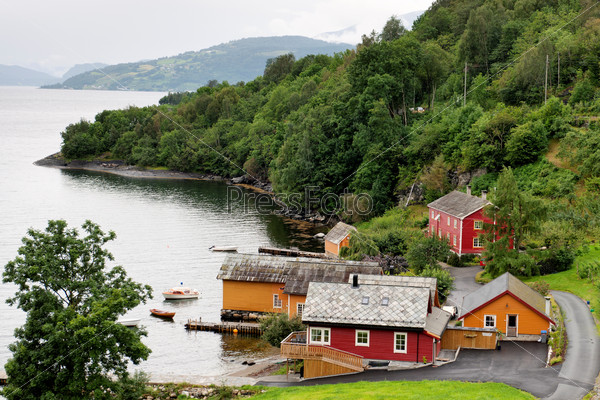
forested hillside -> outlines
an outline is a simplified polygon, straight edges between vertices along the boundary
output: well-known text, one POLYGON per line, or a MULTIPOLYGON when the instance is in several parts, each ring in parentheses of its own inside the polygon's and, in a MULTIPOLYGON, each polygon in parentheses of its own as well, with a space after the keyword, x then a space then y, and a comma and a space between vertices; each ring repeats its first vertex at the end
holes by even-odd
POLYGON ((412 31, 407 31, 392 17, 380 33, 366 34, 358 48, 331 56, 313 55, 297 59, 290 54, 268 60, 263 76, 244 84, 223 83, 200 88, 196 92, 166 95, 160 106, 101 112, 93 122, 82 121, 66 127, 62 152, 67 159, 95 156, 124 159, 133 164, 210 173, 230 177, 244 174, 271 182, 276 193, 303 192, 307 185, 320 187, 323 192, 366 192, 373 196, 376 215, 397 203, 399 194, 406 194, 416 182, 422 201, 431 201, 472 177, 474 192, 495 187, 499 170, 510 165, 522 191, 548 199, 557 223, 567 223, 583 228, 598 227, 600 212, 598 198, 600 182, 600 127, 596 118, 600 109, 600 9, 587 0, 445 0, 437 2, 415 22, 412 31), (466 65, 466 99, 463 105, 466 65))

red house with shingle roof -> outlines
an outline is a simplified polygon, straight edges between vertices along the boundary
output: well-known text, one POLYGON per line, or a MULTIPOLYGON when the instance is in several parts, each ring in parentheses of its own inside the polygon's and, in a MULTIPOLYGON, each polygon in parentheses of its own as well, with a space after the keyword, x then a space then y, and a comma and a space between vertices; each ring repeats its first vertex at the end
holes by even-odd
POLYGON ((467 187, 467 193, 463 193, 458 191, 454 191, 428 204, 429 212, 429 234, 448 240, 452 251, 459 255, 468 254, 481 254, 483 251, 483 242, 480 235, 484 233, 484 223, 492 223, 492 220, 483 214, 483 210, 486 205, 491 204, 486 197, 486 193, 484 190, 481 197, 472 196, 470 187, 467 187))

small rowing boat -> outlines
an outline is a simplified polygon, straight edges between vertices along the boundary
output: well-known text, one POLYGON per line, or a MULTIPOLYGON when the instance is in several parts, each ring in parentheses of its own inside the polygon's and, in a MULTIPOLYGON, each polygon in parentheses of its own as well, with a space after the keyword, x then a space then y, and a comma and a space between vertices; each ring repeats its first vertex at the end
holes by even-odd
POLYGON ((172 319, 175 315, 177 313, 173 312, 156 309, 150 309, 151 314, 154 316, 167 319, 172 319))
POLYGON ((212 246, 208 249, 212 251, 223 252, 237 252, 237 249, 239 249, 235 246, 212 246))

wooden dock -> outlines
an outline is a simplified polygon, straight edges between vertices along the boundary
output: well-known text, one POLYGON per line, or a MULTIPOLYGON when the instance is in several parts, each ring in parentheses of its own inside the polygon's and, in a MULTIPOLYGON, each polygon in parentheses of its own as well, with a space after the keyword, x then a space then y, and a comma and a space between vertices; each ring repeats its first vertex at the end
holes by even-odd
POLYGON ((295 249, 269 248, 271 247, 259 247, 258 250, 259 254, 268 254, 281 256, 296 257, 319 258, 331 258, 325 254, 327 253, 320 253, 303 251, 295 249))
POLYGON ((221 322, 217 323, 209 322, 203 322, 195 320, 189 320, 185 325, 186 330, 201 331, 208 331, 231 334, 235 334, 256 336, 260 336, 263 332, 258 323, 240 322, 221 322))

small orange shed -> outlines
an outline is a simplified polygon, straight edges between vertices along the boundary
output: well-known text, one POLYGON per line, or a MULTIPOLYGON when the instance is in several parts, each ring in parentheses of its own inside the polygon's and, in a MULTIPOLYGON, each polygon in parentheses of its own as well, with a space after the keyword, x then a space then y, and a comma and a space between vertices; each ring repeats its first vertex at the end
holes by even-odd
POLYGON ((382 275, 382 270, 378 263, 328 259, 247 254, 228 254, 225 259, 218 274, 217 279, 223 280, 223 306, 221 314, 224 319, 238 319, 242 318, 254 319, 257 314, 275 312, 286 312, 289 316, 302 315, 309 283, 314 282, 347 282, 351 274, 382 275))
POLYGON ((536 339, 543 330, 547 331, 554 322, 551 318, 551 312, 550 299, 544 297, 514 276, 507 272, 482 287, 476 291, 464 297, 459 319, 463 319, 463 326, 479 328, 495 328, 508 338, 517 339, 536 339))
POLYGON ((339 256, 340 249, 343 247, 349 247, 349 238, 352 232, 356 232, 356 228, 350 225, 346 224, 342 222, 338 222, 327 234, 324 238, 325 244, 325 254, 332 256, 339 256))

